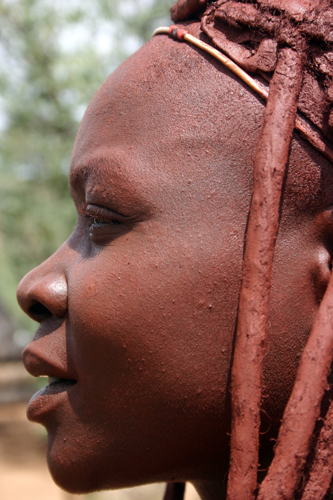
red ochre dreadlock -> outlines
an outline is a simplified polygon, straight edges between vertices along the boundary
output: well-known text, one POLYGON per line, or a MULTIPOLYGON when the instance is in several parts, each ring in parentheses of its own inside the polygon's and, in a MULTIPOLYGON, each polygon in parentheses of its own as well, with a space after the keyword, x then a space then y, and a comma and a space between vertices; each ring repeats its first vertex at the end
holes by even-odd
MULTIPOLYGON (((270 82, 269 94, 254 161, 254 187, 247 230, 231 382, 232 415, 229 471, 227 493, 227 500, 293 500, 302 478, 304 491, 297 494, 303 500, 317 500, 331 497, 330 486, 333 473, 333 402, 328 410, 316 444, 307 481, 302 476, 315 426, 320 414, 320 409, 333 357, 333 309, 329 297, 333 290, 333 278, 329 283, 301 358, 295 383, 281 423, 274 457, 265 478, 259 488, 257 482, 259 443, 260 411, 262 391, 262 367, 268 324, 268 314, 274 249, 279 225, 279 208, 291 141, 298 108, 315 128, 319 129, 328 148, 333 148, 327 140, 333 140, 333 18, 333 1, 317 0, 219 0, 215 2, 208 0, 180 0, 170 8, 173 22, 184 21, 196 16, 201 17, 201 29, 217 47, 248 72, 258 72, 270 82)), ((168 485, 165 498, 169 500, 182 499, 184 487, 179 483, 168 485)))

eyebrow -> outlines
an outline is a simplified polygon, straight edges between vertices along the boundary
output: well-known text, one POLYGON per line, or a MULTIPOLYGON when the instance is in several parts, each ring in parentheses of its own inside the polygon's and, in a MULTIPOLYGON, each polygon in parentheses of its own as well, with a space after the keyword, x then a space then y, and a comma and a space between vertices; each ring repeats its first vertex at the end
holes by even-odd
POLYGON ((96 184, 104 188, 114 188, 111 198, 114 199, 123 198, 125 194, 137 208, 140 211, 151 214, 154 208, 154 203, 151 197, 151 190, 147 187, 146 176, 135 175, 137 173, 142 172, 139 161, 136 162, 138 169, 128 168, 127 163, 123 161, 117 154, 111 156, 109 152, 107 159, 103 154, 91 156, 81 163, 79 162, 70 170, 69 179, 70 189, 72 193, 82 189, 86 190, 86 187, 90 180, 95 181, 96 184))
POLYGON ((126 156, 126 151, 122 148, 114 148, 110 149, 106 148, 102 148, 99 150, 95 150, 93 154, 82 158, 70 171, 69 177, 71 181, 81 180, 85 181, 90 177, 101 177, 105 176, 105 168, 109 169, 108 170, 105 180, 109 180, 111 176, 124 179, 130 183, 135 181, 135 175, 133 175, 133 170, 129 171, 128 166, 129 160, 124 161, 124 153, 126 156))
MULTIPOLYGON (((70 170, 69 177, 69 184, 83 183, 87 181, 89 177, 96 177, 97 173, 96 172, 96 166, 91 163, 86 163, 88 164, 81 164, 77 165, 72 169, 70 170)), ((100 166, 99 164, 98 167, 100 166)))
POLYGON ((78 162, 70 171, 69 180, 70 185, 80 184, 81 185, 86 183, 90 179, 94 179, 99 183, 108 184, 114 180, 115 178, 120 181, 125 181, 128 187, 136 181, 130 177, 126 171, 126 164, 122 164, 117 154, 111 156, 109 151, 107 156, 101 152, 100 154, 94 154, 87 158, 84 158, 82 162, 78 162))

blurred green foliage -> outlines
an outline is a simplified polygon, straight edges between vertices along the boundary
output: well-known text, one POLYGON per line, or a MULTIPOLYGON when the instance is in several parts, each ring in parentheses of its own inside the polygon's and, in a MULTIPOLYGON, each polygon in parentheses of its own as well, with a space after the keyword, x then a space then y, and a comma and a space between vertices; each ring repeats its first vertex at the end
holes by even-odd
POLYGON ((75 223, 75 210, 68 193, 67 177, 71 150, 80 119, 92 96, 111 71, 151 36, 153 29, 162 24, 169 24, 169 12, 170 0, 65 0, 0 0, 1 29, 0 34, 0 125, 2 130, 0 141, 0 299, 15 317, 18 324, 28 329, 35 328, 16 305, 15 290, 18 282, 24 274, 50 256, 69 235, 75 223))

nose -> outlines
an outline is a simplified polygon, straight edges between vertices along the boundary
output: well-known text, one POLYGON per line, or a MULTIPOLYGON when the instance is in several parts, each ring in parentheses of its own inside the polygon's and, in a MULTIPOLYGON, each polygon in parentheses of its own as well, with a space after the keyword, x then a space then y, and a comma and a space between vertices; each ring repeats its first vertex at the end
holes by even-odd
POLYGON ((45 263, 33 270, 24 277, 19 284, 17 291, 17 298, 20 306, 26 314, 36 321, 40 322, 50 317, 54 316, 60 318, 66 315, 68 298, 67 295, 67 280, 64 273, 50 268, 46 261, 45 263))

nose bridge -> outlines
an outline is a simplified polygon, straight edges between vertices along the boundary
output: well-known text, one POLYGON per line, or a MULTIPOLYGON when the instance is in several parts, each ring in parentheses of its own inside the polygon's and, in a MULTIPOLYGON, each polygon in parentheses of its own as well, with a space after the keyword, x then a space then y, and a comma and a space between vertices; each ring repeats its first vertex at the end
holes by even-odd
POLYGON ((56 253, 39 266, 28 273, 21 281, 17 290, 17 297, 19 304, 23 311, 35 320, 40 321, 46 317, 53 315, 57 317, 63 317, 67 311, 67 278, 65 268, 62 262, 61 255, 61 247, 56 253))

